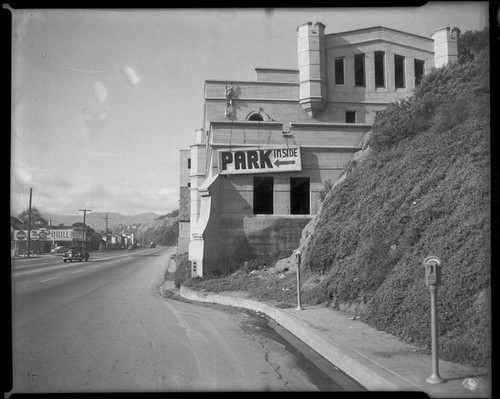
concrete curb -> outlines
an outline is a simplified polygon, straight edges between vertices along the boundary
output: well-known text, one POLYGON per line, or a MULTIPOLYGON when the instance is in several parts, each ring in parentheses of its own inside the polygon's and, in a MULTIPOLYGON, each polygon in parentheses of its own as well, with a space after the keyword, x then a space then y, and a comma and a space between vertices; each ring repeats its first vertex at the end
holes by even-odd
POLYGON ((344 344, 332 342, 332 338, 313 330, 310 326, 288 312, 264 303, 249 299, 236 297, 232 297, 215 293, 200 292, 181 286, 180 294, 183 298, 195 301, 221 304, 236 307, 240 307, 263 313, 271 318, 348 375, 369 390, 398 391, 421 391, 421 388, 377 363, 371 360, 354 349, 344 344))

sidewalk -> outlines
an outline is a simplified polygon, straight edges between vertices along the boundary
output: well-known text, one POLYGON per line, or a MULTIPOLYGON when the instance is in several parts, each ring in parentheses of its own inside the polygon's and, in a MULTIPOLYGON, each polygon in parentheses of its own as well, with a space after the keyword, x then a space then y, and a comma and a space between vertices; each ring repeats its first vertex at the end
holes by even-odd
POLYGON ((320 305, 312 306, 303 306, 304 310, 284 309, 251 299, 243 292, 234 292, 214 293, 194 291, 181 285, 180 294, 183 298, 195 301, 214 303, 250 309, 267 315, 370 391, 425 391, 430 397, 443 398, 491 398, 491 385, 490 376, 487 370, 476 368, 441 360, 439 364, 439 373, 446 383, 440 384, 429 384, 425 380, 431 373, 431 356, 419 353, 416 348, 387 333, 379 331, 358 320, 352 320, 346 315, 320 305), (470 377, 479 383, 476 390, 472 391, 464 387, 463 380, 470 377))

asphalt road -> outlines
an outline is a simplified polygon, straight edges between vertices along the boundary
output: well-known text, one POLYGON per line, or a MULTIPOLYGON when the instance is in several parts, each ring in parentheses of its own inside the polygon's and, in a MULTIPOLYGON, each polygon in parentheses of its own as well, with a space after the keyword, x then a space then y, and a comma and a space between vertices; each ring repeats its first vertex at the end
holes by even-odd
POLYGON ((333 381, 319 381, 317 372, 287 346, 285 342, 272 335, 258 317, 242 310, 205 306, 162 297, 157 289, 169 264, 173 248, 150 248, 118 253, 91 254, 89 262, 63 263, 60 257, 51 256, 12 262, 12 311, 13 393, 94 392, 121 392, 187 390, 191 391, 224 390, 341 390, 333 381))

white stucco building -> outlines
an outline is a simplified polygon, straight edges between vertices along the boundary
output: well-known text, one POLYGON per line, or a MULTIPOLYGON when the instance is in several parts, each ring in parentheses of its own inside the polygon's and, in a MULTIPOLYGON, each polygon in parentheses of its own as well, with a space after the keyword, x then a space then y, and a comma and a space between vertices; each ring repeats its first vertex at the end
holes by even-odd
POLYGON ((189 194, 189 217, 185 216, 180 227, 179 248, 187 248, 192 265, 192 276, 202 276, 213 272, 234 270, 244 261, 266 253, 272 254, 283 253, 297 246, 304 226, 318 210, 325 184, 337 180, 354 153, 360 150, 363 138, 370 130, 376 114, 391 102, 409 96, 425 74, 435 67, 440 67, 457 59, 457 42, 460 31, 456 28, 439 28, 430 38, 379 26, 345 32, 327 33, 324 24, 308 22, 297 27, 297 70, 256 68, 256 81, 205 80, 204 128, 197 130, 189 152, 181 152, 181 209, 189 194))

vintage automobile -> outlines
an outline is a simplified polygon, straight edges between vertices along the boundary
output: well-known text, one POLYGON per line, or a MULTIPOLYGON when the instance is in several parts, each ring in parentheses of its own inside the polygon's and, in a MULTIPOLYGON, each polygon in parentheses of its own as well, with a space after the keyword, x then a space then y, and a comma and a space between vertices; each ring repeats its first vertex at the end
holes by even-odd
POLYGON ((75 245, 77 246, 71 246, 68 251, 63 254, 63 261, 66 262, 69 260, 70 262, 74 261, 78 261, 77 260, 81 262, 83 260, 88 261, 89 257, 89 252, 85 250, 85 248, 80 245, 75 245))
POLYGON ((51 253, 57 255, 62 254, 70 250, 69 249, 69 248, 65 246, 58 246, 56 247, 51 249, 51 253))

